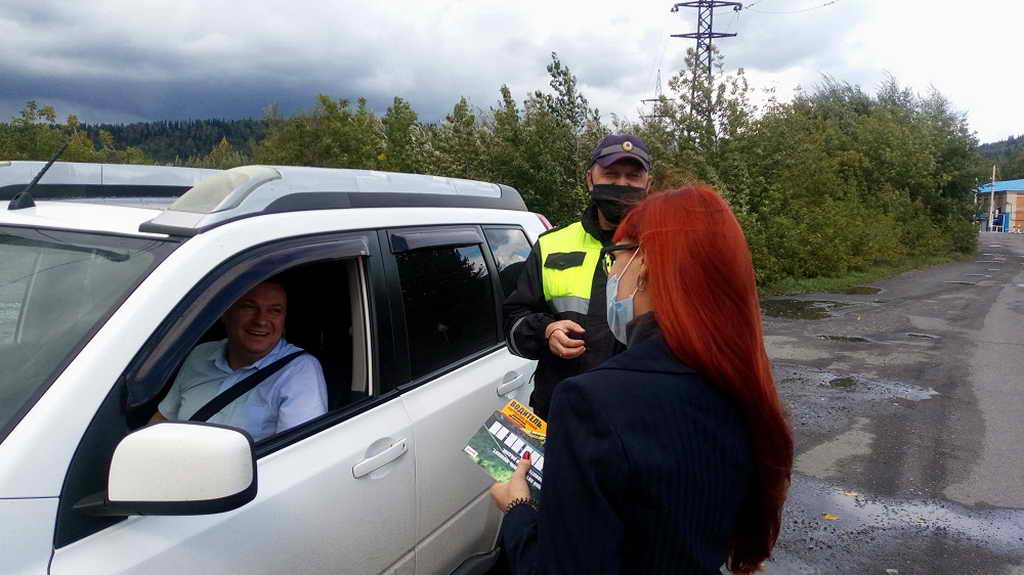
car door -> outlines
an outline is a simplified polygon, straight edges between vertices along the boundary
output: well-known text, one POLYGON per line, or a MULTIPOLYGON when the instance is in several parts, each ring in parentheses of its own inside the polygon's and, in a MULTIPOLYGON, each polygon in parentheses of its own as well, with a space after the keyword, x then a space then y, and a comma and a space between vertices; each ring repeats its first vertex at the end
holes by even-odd
POLYGON ((56 575, 88 573, 225 573, 399 573, 414 574, 415 514, 415 440, 411 419, 396 389, 385 384, 378 366, 392 363, 391 330, 387 314, 383 313, 379 294, 383 285, 383 270, 376 233, 303 238, 253 248, 213 270, 160 327, 101 408, 75 456, 65 487, 58 515, 56 545, 50 572, 56 575), (148 399, 144 388, 159 388, 206 328, 215 323, 225 307, 257 283, 296 266, 337 263, 354 273, 317 277, 329 294, 333 285, 350 287, 352 318, 353 341, 362 342, 367 363, 365 393, 352 393, 352 398, 317 419, 256 443, 258 493, 254 501, 232 511, 213 515, 185 516, 135 516, 117 519, 83 517, 72 505, 93 485, 103 488, 102 463, 112 450, 110 421, 126 417, 124 408, 148 399))
POLYGON ((417 445, 417 496, 418 514, 416 560, 418 573, 447 573, 469 554, 491 548, 501 518, 486 492, 492 480, 462 452, 463 445, 489 415, 512 398, 527 402, 533 362, 511 355, 504 344, 500 322, 501 285, 482 229, 474 225, 390 230, 385 238, 392 257, 384 257, 389 266, 395 320, 407 337, 398 339, 407 346, 399 356, 407 358, 403 399, 414 426, 417 445))

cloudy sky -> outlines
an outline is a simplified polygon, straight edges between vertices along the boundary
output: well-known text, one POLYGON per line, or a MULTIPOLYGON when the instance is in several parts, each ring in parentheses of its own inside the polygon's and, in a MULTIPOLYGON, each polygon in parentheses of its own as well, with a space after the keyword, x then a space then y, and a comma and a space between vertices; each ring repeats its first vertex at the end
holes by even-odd
MULTIPOLYGON (((364 97, 382 113, 395 95, 408 99, 424 121, 440 119, 463 94, 483 110, 495 105, 501 84, 508 84, 518 100, 547 84, 545 67, 553 50, 576 74, 584 93, 606 115, 637 117, 640 99, 654 95, 659 67, 665 85, 693 41, 668 38, 668 34, 694 32, 697 11, 687 8, 671 14, 672 1, 484 0, 293 0, 286 2, 270 0, 2 0, 0 10, 0 118, 10 118, 30 99, 55 105, 60 116, 73 113, 88 122, 124 122, 162 119, 259 117, 264 106, 275 101, 285 114, 310 108, 319 93, 348 98, 364 97)), ((727 70, 744 67, 754 88, 774 88, 779 98, 790 98, 795 87, 812 88, 826 74, 874 91, 888 74, 922 93, 934 86, 965 114, 982 143, 1024 133, 1024 74, 1020 70, 1024 0, 993 0, 974 6, 948 0, 750 0, 743 11, 716 10, 715 29, 740 35, 719 41, 727 70)))

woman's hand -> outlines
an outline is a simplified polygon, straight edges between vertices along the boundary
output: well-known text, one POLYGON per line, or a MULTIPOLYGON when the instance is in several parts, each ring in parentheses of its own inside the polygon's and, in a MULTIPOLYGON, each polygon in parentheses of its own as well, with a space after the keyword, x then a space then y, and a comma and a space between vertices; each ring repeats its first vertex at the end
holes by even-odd
POLYGON ((530 453, 524 452, 523 457, 518 463, 515 471, 508 482, 497 482, 491 487, 490 492, 494 500, 497 507, 504 512, 507 508, 509 504, 517 499, 528 499, 531 497, 528 485, 526 479, 527 472, 531 466, 530 453))

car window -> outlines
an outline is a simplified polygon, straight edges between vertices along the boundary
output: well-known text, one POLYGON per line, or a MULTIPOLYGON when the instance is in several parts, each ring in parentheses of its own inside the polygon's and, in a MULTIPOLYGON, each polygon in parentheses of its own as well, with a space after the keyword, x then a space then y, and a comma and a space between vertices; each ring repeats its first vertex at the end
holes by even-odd
POLYGON ((0 271, 0 345, 8 345, 14 343, 20 312, 23 306, 29 282, 33 275, 38 251, 22 247, 17 249, 10 247, 5 243, 0 248, 0 254, 4 254, 4 263, 0 271))
POLYGON ((168 243, 151 240, 48 230, 9 228, 0 230, 0 369, 4 375, 0 380, 0 431, 13 424, 13 418, 39 390, 55 377, 68 357, 90 332, 95 330, 170 248, 168 243))
POLYGON ((411 366, 411 374, 414 379, 495 344, 497 340, 494 290, 481 247, 475 245, 460 247, 432 247, 412 250, 396 254, 404 306, 411 366))
POLYGON ((517 228, 491 228, 484 231, 498 268, 499 276, 504 296, 507 297, 513 291, 520 272, 531 251, 531 245, 524 231, 517 228))
POLYGON ((210 414, 208 422, 243 428, 259 442, 369 396, 369 382, 363 257, 332 261, 308 263, 265 278, 232 303, 187 355, 158 405, 160 415, 171 420, 188 420, 227 388, 244 385, 248 378, 286 356, 302 352, 247 393, 210 414))

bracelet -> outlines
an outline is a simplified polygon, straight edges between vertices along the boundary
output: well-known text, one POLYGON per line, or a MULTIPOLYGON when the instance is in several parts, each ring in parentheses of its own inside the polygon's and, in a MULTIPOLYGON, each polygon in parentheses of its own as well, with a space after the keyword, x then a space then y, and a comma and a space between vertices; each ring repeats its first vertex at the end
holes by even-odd
POLYGON ((506 514, 512 511, 516 507, 523 505, 526 505, 530 507, 535 510, 537 509, 536 503, 531 498, 527 497, 521 497, 513 500, 505 507, 504 511, 506 514))

